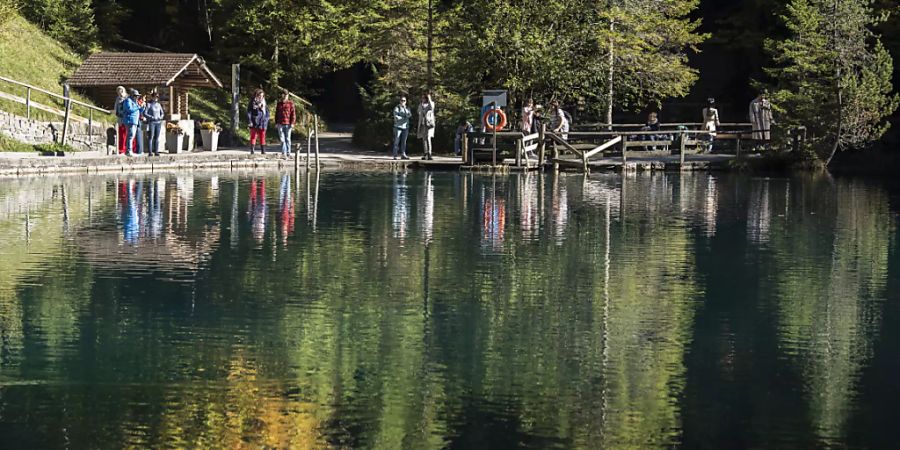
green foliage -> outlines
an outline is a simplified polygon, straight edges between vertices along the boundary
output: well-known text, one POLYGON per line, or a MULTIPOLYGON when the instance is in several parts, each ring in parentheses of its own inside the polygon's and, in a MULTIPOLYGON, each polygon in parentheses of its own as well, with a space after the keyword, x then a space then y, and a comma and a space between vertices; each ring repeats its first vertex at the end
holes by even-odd
POLYGON ((94 12, 91 0, 22 0, 21 10, 25 17, 41 26, 53 38, 61 41, 79 53, 87 53, 98 44, 98 30, 94 20, 94 12))
POLYGON ((20 142, 7 136, 3 134, 0 134, 0 152, 30 152, 35 150, 33 146, 25 143, 20 142))
POLYGON ((13 18, 14 18, 18 11, 19 6, 17 0, 0 0, 0 26, 4 25, 13 18))
POLYGON ((838 149, 863 147, 880 138, 887 128, 885 118, 897 110, 898 98, 892 91, 891 79, 893 71, 892 59, 878 37, 870 30, 880 20, 871 7, 871 0, 792 0, 782 18, 791 36, 782 41, 768 41, 766 45, 776 65, 767 71, 776 81, 774 97, 777 110, 782 113, 782 125, 806 125, 812 143, 818 150, 817 155, 827 163, 838 149))

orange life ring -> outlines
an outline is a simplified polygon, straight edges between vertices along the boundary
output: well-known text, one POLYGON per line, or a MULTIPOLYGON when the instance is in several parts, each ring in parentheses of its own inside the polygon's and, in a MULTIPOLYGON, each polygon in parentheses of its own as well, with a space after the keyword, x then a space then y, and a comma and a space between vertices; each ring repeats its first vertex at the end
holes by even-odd
POLYGON ((497 108, 495 109, 489 109, 483 114, 482 119, 482 123, 485 129, 489 131, 501 130, 506 127, 507 123, 507 117, 505 113, 502 109, 497 108), (494 125, 490 124, 490 116, 495 115, 499 116, 498 123, 494 125))

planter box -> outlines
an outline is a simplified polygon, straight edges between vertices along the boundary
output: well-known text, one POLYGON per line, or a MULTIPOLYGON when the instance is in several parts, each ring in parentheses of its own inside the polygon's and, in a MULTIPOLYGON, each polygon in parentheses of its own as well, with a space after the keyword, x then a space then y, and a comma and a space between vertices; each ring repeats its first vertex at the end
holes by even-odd
POLYGON ((215 130, 205 130, 201 129, 201 133, 202 145, 203 150, 213 152, 217 151, 218 143, 220 132, 215 130))
POLYGON ((165 145, 168 152, 173 154, 181 152, 183 146, 184 134, 175 133, 171 132, 166 132, 166 141, 165 145))

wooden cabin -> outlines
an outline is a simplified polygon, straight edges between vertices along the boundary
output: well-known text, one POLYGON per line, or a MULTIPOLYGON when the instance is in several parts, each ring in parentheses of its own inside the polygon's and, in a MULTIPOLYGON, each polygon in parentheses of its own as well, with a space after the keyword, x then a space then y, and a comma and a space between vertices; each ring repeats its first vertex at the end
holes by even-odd
POLYGON ((161 102, 167 112, 167 121, 190 120, 189 93, 192 88, 223 88, 223 84, 209 69, 202 58, 196 54, 180 53, 130 53, 102 52, 90 55, 66 82, 72 87, 84 91, 102 105, 110 109, 114 108, 117 86, 124 86, 127 90, 136 89, 145 95, 154 90, 159 93, 161 102))

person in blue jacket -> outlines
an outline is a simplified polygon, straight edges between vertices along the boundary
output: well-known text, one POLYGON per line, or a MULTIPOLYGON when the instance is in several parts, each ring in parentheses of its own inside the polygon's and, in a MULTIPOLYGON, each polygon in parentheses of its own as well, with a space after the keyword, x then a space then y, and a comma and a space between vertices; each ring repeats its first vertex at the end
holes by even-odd
POLYGON ((135 141, 141 121, 141 109, 133 95, 124 99, 120 106, 122 120, 127 130, 126 139, 126 156, 132 156, 135 146, 135 141))

